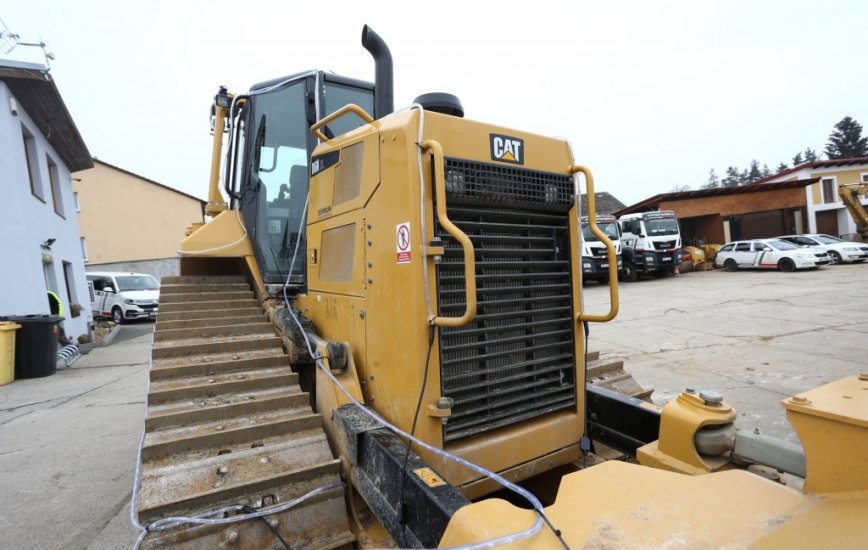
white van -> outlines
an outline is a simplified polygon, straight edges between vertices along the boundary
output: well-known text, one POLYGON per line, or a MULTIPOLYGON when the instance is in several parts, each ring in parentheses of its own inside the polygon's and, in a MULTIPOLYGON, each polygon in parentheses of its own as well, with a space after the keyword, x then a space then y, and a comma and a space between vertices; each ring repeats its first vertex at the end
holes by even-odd
POLYGON ((120 324, 129 319, 146 318, 154 318, 158 312, 159 298, 159 283, 153 276, 141 273, 119 272, 87 272, 87 278, 90 292, 91 308, 94 317, 111 317, 114 322, 120 324))

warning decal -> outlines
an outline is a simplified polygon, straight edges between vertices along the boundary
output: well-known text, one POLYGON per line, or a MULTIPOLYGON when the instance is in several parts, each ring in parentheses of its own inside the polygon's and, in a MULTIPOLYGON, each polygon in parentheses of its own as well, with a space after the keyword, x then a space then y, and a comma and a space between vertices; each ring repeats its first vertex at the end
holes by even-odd
POLYGON ((425 467, 413 470, 418 477, 430 487, 436 487, 445 485, 446 483, 443 479, 434 472, 431 468, 425 467))
POLYGON ((397 255, 396 259, 398 264, 410 263, 411 259, 410 228, 410 222, 406 222, 396 225, 396 251, 397 255))

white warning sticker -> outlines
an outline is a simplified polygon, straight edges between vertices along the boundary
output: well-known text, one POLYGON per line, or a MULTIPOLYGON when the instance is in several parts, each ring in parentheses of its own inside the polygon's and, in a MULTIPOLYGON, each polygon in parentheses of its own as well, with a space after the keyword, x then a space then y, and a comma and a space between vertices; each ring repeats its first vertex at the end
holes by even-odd
POLYGON ((411 259, 410 226, 410 222, 407 222, 396 225, 396 240, 397 264, 410 263, 411 259))

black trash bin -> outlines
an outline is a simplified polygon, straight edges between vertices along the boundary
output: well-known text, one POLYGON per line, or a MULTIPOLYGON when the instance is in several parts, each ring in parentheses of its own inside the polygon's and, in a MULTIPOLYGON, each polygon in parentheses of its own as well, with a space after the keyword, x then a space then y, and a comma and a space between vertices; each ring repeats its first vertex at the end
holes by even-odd
POLYGON ((60 322, 64 318, 54 315, 29 315, 25 316, 9 316, 1 319, 15 322, 21 325, 16 334, 15 379, 23 379, 43 377, 55 374, 56 370, 60 322))

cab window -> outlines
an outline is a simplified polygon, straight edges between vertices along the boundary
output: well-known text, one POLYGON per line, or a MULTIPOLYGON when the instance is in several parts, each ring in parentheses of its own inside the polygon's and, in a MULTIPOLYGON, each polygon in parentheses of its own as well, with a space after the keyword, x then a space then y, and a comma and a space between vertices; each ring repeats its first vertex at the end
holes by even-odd
MULTIPOLYGON (((372 91, 355 87, 329 82, 325 82, 324 89, 325 116, 328 116, 348 104, 356 104, 374 117, 374 100, 372 91)), ((332 122, 328 126, 329 134, 336 137, 363 125, 364 121, 353 112, 332 122)))
POLYGON ((735 251, 744 252, 749 252, 751 249, 751 243, 749 242, 741 242, 743 243, 738 243, 736 246, 735 251))

